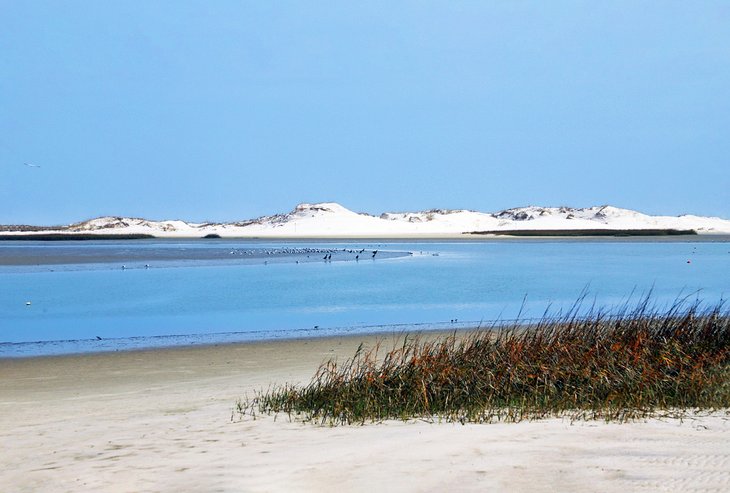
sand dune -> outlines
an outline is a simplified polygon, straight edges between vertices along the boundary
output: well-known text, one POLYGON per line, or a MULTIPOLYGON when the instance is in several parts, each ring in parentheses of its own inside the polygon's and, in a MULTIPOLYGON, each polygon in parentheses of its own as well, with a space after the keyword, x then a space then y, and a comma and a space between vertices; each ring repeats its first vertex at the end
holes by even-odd
POLYGON ((0 360, 0 491, 533 491, 730 491, 730 416, 721 412, 689 419, 656 419, 632 424, 576 423, 560 419, 512 424, 471 425, 389 422, 374 425, 330 428, 291 422, 284 417, 230 420, 236 399, 248 392, 274 383, 307 381, 323 358, 335 354, 350 355, 360 341, 360 337, 45 358, 0 360))
POLYGON ((529 206, 504 210, 493 213, 465 210, 444 210, 438 209, 416 212, 387 212, 377 215, 356 212, 336 203, 298 204, 291 212, 228 223, 197 223, 181 221, 156 221, 139 218, 111 216, 101 217, 61 227, 13 226, 0 226, 0 231, 9 238, 26 235, 32 237, 39 234, 150 235, 157 237, 199 238, 209 235, 232 238, 434 238, 464 238, 464 233, 476 232, 517 230, 521 231, 588 230, 650 230, 661 229, 694 230, 701 234, 730 234, 730 220, 714 217, 704 217, 692 215, 672 216, 652 216, 631 210, 608 206, 582 208, 529 206))

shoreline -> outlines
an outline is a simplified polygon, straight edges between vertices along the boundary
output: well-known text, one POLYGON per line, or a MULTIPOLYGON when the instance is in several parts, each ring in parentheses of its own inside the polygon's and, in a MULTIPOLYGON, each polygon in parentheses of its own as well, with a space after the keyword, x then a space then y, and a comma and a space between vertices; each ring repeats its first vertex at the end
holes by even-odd
POLYGON ((361 341, 369 345, 397 335, 373 337, 359 335, 306 340, 263 342, 83 355, 0 360, 0 460, 5 466, 0 473, 0 489, 11 491, 316 491, 328 490, 369 491, 376 489, 407 491, 441 490, 458 483, 460 491, 508 490, 513 491, 629 491, 642 490, 684 491, 692 487, 719 490, 730 488, 730 416, 723 411, 684 419, 658 418, 621 424, 553 418, 541 421, 474 425, 390 421, 362 426, 324 427, 287 420, 286 416, 231 420, 236 399, 268 386, 309 381, 320 363, 329 357, 345 358, 353 355, 361 341))
MULTIPOLYGON (((264 339, 218 341, 172 345, 159 345, 62 353, 48 354, 12 355, 0 355, 0 368, 4 361, 11 361, 56 358, 60 359, 90 356, 102 356, 112 354, 171 352, 178 351, 191 351, 218 348, 236 350, 244 347, 283 344, 334 343, 350 342, 356 340, 358 344, 364 340, 370 341, 381 340, 398 340, 404 337, 434 338, 455 334, 465 335, 478 331, 488 331, 492 328, 462 327, 449 330, 440 327, 432 329, 417 329, 418 324, 402 324, 403 330, 387 330, 332 334, 292 336, 264 339)), ((46 341, 3 343, 10 345, 25 345, 85 342, 99 342, 94 339, 86 339, 78 341, 46 341)), ((184 336, 152 336, 152 338, 178 338, 184 336)), ((201 334, 195 334, 185 337, 195 337, 201 334)), ((113 341, 117 339, 103 339, 103 341, 113 341)), ((230 333, 212 334, 213 335, 224 335, 230 333)))
MULTIPOLYGON (((639 241, 643 240, 694 241, 703 238, 723 239, 730 242, 730 232, 716 232, 696 231, 691 234, 623 234, 624 231, 630 232, 643 231, 634 229, 628 230, 610 229, 606 234, 594 234, 578 235, 569 230, 555 230, 555 232, 566 232, 566 234, 556 234, 551 230, 499 230, 484 232, 442 233, 403 234, 321 235, 275 235, 221 236, 214 238, 202 236, 178 235, 168 235, 156 236, 148 234, 95 234, 53 233, 53 239, 43 239, 44 234, 10 233, 0 233, 0 243, 14 241, 23 243, 35 241, 42 243, 54 243, 68 241, 115 241, 135 243, 142 243, 150 241, 199 241, 210 242, 241 241, 264 242, 272 241, 305 242, 321 241, 328 242, 344 242, 366 240, 371 242, 384 241, 429 241, 452 240, 475 241, 530 240, 538 239, 560 240, 639 241), (513 236, 510 231, 517 231, 513 236)), ((600 232, 603 230, 590 230, 600 232)))

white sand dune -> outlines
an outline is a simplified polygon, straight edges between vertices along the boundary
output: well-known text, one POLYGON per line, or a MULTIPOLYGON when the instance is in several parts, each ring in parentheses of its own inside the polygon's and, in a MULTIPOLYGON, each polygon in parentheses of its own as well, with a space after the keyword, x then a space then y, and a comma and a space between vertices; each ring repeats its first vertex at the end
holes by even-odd
POLYGON ((55 491, 183 492, 192 491, 420 491, 613 491, 711 492, 730 491, 730 417, 723 413, 689 419, 659 419, 627 424, 612 424, 555 419, 514 424, 471 425, 391 422, 363 426, 323 427, 288 421, 284 416, 230 421, 236 398, 270 384, 307 381, 323 358, 334 354, 351 355, 361 337, 30 359, 0 361, 0 491, 16 492, 55 491))
POLYGON ((607 206, 585 208, 553 207, 524 207, 489 213, 464 210, 435 210, 406 213, 384 213, 378 216, 354 212, 336 203, 300 204, 290 213, 266 216, 255 219, 230 223, 190 223, 182 221, 152 221, 138 218, 104 217, 70 225, 61 229, 53 228, 36 231, 22 231, 20 227, 10 228, 2 234, 71 233, 112 234, 147 234, 159 237, 202 237, 208 235, 218 235, 222 237, 300 238, 313 237, 427 237, 457 235, 480 231, 528 230, 626 229, 664 229, 695 230, 701 234, 730 234, 730 220, 689 215, 677 216, 650 216, 634 211, 607 206))

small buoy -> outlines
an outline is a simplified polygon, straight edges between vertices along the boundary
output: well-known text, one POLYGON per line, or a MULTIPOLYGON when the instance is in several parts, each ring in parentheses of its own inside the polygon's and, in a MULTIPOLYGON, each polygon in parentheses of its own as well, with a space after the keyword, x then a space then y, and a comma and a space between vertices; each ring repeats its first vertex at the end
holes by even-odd
POLYGON ((25 303, 26 306, 31 306, 32 302, 31 304, 31 301, 28 301, 26 302, 25 303))

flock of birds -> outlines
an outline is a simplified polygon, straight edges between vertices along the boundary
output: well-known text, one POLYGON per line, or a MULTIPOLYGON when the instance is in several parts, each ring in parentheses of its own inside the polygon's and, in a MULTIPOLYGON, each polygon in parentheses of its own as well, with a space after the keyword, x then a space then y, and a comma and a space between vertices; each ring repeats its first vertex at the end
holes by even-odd
MULTIPOLYGON (((306 256, 306 258, 311 259, 313 255, 323 255, 322 260, 327 261, 331 261, 334 253, 335 259, 343 254, 347 254, 354 255, 354 260, 358 261, 365 252, 364 248, 359 250, 347 249, 296 248, 282 248, 272 250, 268 249, 262 250, 251 249, 235 250, 230 250, 229 255, 237 255, 254 257, 261 256, 306 256)), ((379 250, 369 251, 371 258, 375 258, 379 250)), ((295 263, 299 263, 298 259, 295 263)), ((264 263, 267 264, 266 260, 264 263)))
MULTIPOLYGON (((282 248, 280 249, 252 249, 230 250, 228 255, 236 255, 252 257, 254 258, 270 256, 279 257, 304 256, 311 261, 313 255, 317 256, 324 253, 322 259, 326 262, 330 262, 334 253, 336 260, 339 256, 343 260, 347 259, 346 255, 344 259, 342 254, 347 254, 354 255, 354 260, 359 261, 361 257, 366 251, 364 248, 359 250, 347 249, 295 248, 282 248)), ((368 251, 370 258, 375 259, 379 249, 368 251)), ((120 269, 125 270, 129 268, 126 264, 122 264, 120 269)), ((144 264, 145 269, 151 268, 150 264, 144 264)), ((268 260, 264 260, 264 264, 268 265, 268 260)), ((299 260, 295 260, 296 265, 300 263, 299 260)))
MULTIPOLYGON (((347 253, 354 254, 355 254, 354 260, 359 261, 360 257, 360 255, 364 253, 366 249, 356 250, 351 250, 343 249, 342 251, 347 253)), ((332 253, 327 253, 323 258, 323 260, 327 261, 331 261, 332 259, 332 253)), ((371 256, 374 259, 378 252, 378 250, 373 250, 371 256)))

